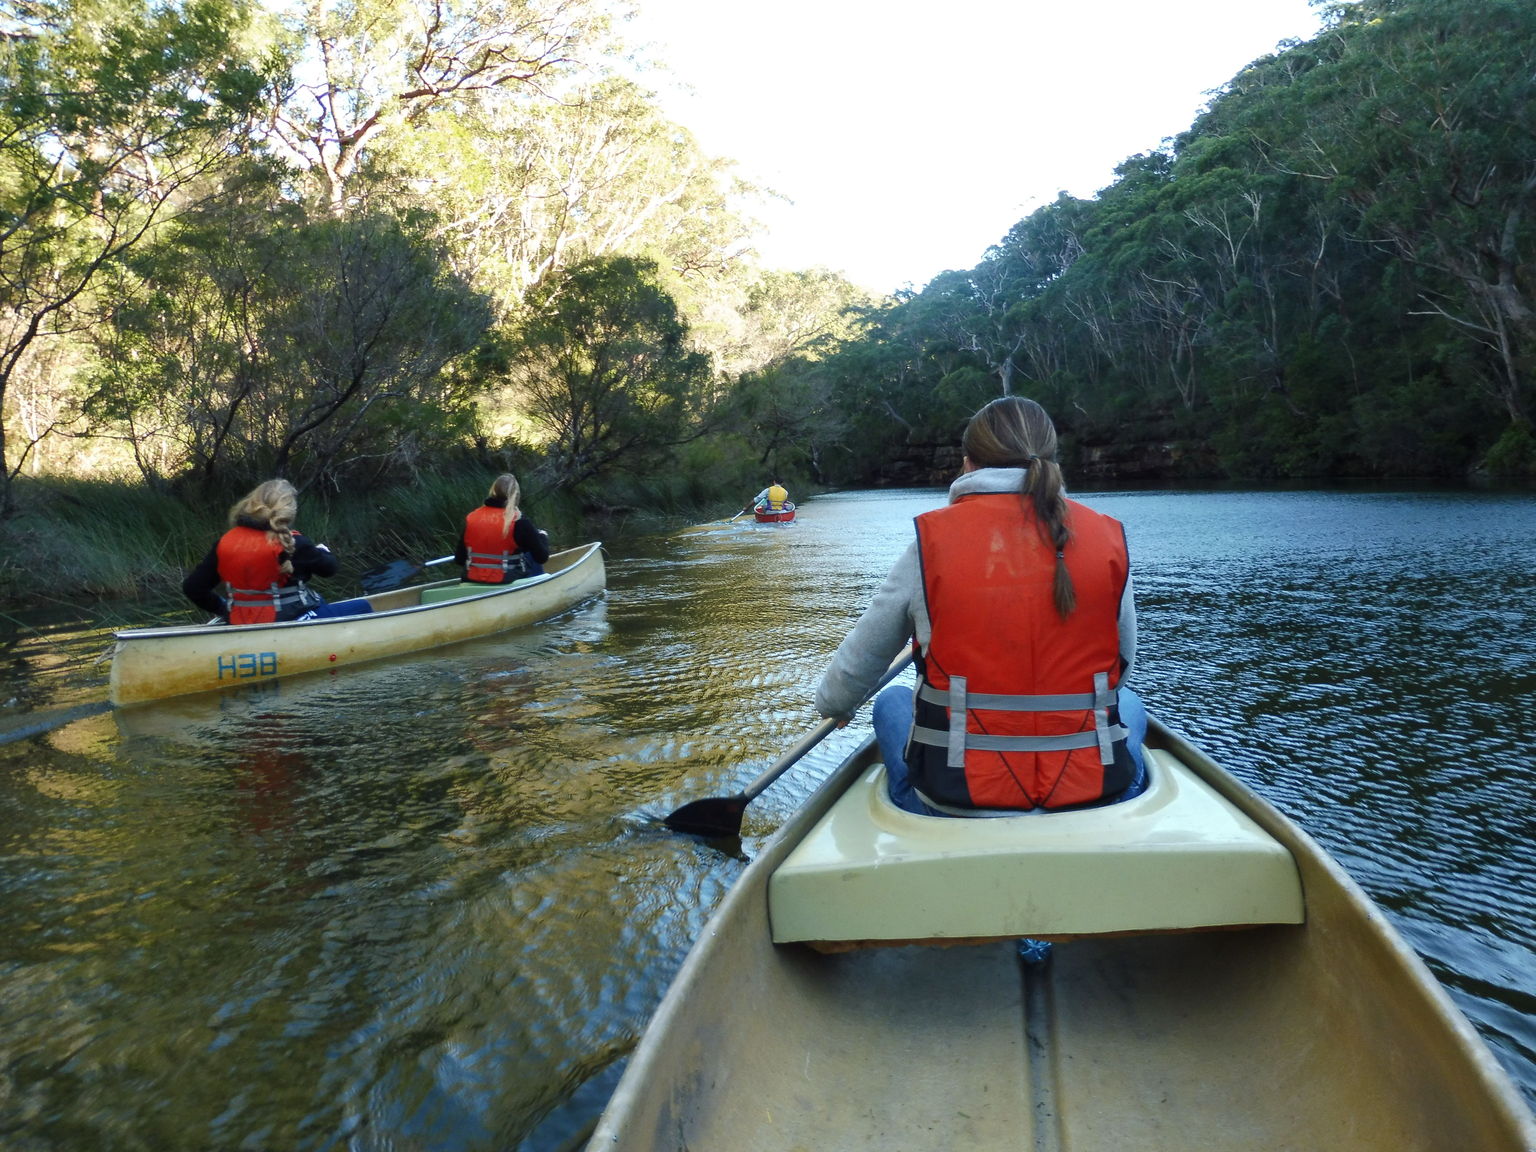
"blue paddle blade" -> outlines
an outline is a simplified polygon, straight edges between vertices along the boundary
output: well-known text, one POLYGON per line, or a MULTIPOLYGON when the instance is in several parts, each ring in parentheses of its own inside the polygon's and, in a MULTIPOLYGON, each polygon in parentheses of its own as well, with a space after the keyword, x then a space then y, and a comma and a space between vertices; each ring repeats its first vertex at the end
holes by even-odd
POLYGON ((390 590, 399 587, 421 570, 424 566, 401 559, 371 570, 363 574, 360 579, 361 586, 365 593, 371 594, 390 590))

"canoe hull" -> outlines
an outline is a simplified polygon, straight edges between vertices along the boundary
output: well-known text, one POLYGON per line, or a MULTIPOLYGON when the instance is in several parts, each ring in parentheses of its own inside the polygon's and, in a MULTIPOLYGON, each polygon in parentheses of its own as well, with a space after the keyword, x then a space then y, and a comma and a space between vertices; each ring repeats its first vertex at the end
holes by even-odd
POLYGON ((374 613, 323 620, 229 627, 220 625, 123 631, 116 634, 110 681, 110 701, 119 706, 163 698, 257 683, 327 668, 338 668, 487 635, 552 617, 604 591, 606 578, 600 544, 594 543, 550 556, 545 577, 520 586, 497 587, 483 593, 437 603, 422 604, 423 591, 456 585, 453 580, 386 592, 369 597, 374 613))
POLYGON ((1155 725, 1153 737, 1291 850, 1303 881, 1308 922, 1211 932, 1092 937, 1059 944, 1045 965, 1022 965, 1011 942, 955 947, 912 945, 824 955, 802 945, 773 945, 766 910, 770 874, 876 756, 871 745, 845 763, 749 864, 706 927, 638 1046, 588 1146, 591 1150, 688 1148, 694 1152, 765 1152, 793 1147, 926 1150, 1056 1149, 1155 1152, 1297 1148, 1520 1150, 1536 1146, 1536 1126, 1505 1073, 1429 972, 1348 877, 1301 830, 1178 737, 1155 725))
POLYGON ((795 510, 792 509, 778 512, 756 511, 754 515, 757 523, 787 523, 793 521, 795 517, 795 510))

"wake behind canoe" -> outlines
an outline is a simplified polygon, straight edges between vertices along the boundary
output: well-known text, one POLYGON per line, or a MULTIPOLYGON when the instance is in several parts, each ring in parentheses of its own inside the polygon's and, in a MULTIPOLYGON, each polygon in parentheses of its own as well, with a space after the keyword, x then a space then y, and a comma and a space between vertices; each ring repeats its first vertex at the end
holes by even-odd
MULTIPOLYGON (((954 946, 955 940, 827 953, 773 938, 818 939, 826 934, 797 902, 826 898, 840 883, 876 885, 846 908, 853 936, 866 939, 880 920, 878 872, 901 860, 904 819, 883 797, 872 744, 851 756, 748 866, 711 919, 648 1027, 589 1144, 590 1150, 688 1148, 695 1152, 752 1152, 796 1148, 1186 1152, 1190 1149, 1521 1150, 1536 1147, 1536 1123, 1500 1066, 1433 977, 1360 890, 1305 833, 1181 738, 1153 724, 1153 772, 1178 785, 1116 807, 1171 805, 1218 796, 1237 816, 1222 838, 1234 845, 1270 838, 1290 855, 1305 909, 1301 924, 1281 889, 1255 910, 1238 905, 1205 917, 1229 930, 1107 934, 1064 931, 1064 907, 1042 907, 1037 926, 1062 940, 1045 964, 1023 964, 1012 940, 954 946), (880 828, 878 851, 846 839, 863 822, 880 828), (843 870, 816 871, 840 840, 850 851, 843 870)), ((1199 858, 1199 813, 1194 814, 1175 854, 1199 858)), ((976 822, 1044 828, 1067 814, 976 822)), ((933 935, 986 937, 985 925, 956 922, 933 935)), ((1228 847, 1205 868, 1208 883, 1221 885, 1228 847)), ((1175 921, 1189 912, 1173 907, 1153 915, 1175 921)), ((951 916, 942 900, 928 914, 951 916)))
POLYGON ((370 595, 373 613, 329 619, 231 627, 220 625, 117 631, 110 676, 111 703, 121 705, 251 683, 328 668, 335 668, 487 635, 552 617, 604 591, 606 576, 599 542, 551 554, 542 576, 466 594, 456 579, 370 595))

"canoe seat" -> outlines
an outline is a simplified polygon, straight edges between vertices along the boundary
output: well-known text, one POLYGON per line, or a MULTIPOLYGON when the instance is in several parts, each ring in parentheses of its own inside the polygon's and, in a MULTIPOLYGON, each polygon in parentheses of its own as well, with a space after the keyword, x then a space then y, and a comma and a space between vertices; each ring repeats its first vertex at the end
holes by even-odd
POLYGON ((465 582, 443 586, 424 586, 421 591, 421 604, 438 603, 493 591, 497 591, 544 581, 550 577, 547 573, 511 582, 506 585, 490 585, 481 583, 465 582))
POLYGON ((1148 748, 1149 789, 1131 801, 1096 809, 987 818, 925 817, 899 810, 888 798, 883 765, 876 764, 848 789, 780 865, 769 881, 770 918, 774 942, 891 942, 1097 935, 1304 922, 1300 877, 1289 851, 1170 754, 1148 748))

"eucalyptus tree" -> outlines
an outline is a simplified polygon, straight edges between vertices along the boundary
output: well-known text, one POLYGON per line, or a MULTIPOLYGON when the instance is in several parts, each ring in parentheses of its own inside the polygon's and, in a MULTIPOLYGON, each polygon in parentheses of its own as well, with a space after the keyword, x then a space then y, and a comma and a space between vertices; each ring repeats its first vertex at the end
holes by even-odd
POLYGON ((746 290, 739 311, 742 326, 724 365, 728 371, 755 371, 798 357, 814 361, 822 359, 828 349, 859 335, 867 325, 869 313, 881 303, 874 296, 839 273, 823 268, 796 270, 758 269, 746 290))
POLYGON ((517 331, 510 362, 514 397, 543 444, 549 478, 556 484, 577 486, 618 471, 635 473, 664 464, 672 451, 706 432, 709 413, 700 408, 710 380, 709 358, 689 348, 688 331, 652 260, 621 256, 586 259, 549 276, 532 290, 526 319, 517 331))
POLYGON ((1030 305, 1071 268, 1083 251, 1081 202, 1063 193, 1052 204, 1042 207, 1014 225, 999 242, 988 249, 978 266, 959 277, 947 273, 954 292, 966 301, 951 319, 961 332, 960 342, 984 361, 988 374, 995 378, 1001 395, 1013 395, 1019 374, 1026 372, 1042 346, 1039 311, 1030 305))
POLYGON ((493 321, 489 301, 457 276, 417 223, 365 202, 339 218, 254 192, 234 208, 189 218, 161 244, 140 254, 113 324, 103 336, 94 418, 129 441, 148 480, 195 478, 226 487, 266 475, 288 476, 304 487, 321 481, 338 487, 361 478, 398 477, 429 455, 467 438, 477 380, 444 369, 477 345, 493 321))
POLYGON ((739 303, 745 292, 747 246, 751 225, 743 209, 753 192, 737 179, 728 163, 705 154, 689 132, 664 117, 651 95, 632 82, 611 77, 600 81, 566 85, 559 100, 530 99, 519 91, 499 90, 437 105, 416 132, 399 134, 377 150, 377 163, 389 170, 400 194, 436 215, 436 231, 463 272, 496 298, 503 315, 516 315, 529 288, 571 264, 594 257, 641 254, 654 260, 696 335, 704 328, 711 342, 722 342, 732 317, 714 317, 722 298, 739 303))
POLYGON ((835 401, 839 378, 827 363, 842 347, 862 334, 880 304, 869 293, 828 269, 762 272, 749 290, 742 316, 745 330, 742 340, 732 351, 732 361, 740 372, 730 398, 731 418, 758 457, 758 463, 783 478, 799 472, 803 466, 820 480, 826 478, 823 463, 829 451, 841 442, 847 427, 835 401))
POLYGON ((1326 53, 1299 81, 1313 122, 1307 134, 1273 150, 1273 162, 1330 188, 1356 239, 1385 251, 1414 270, 1420 315, 1443 321, 1481 351, 1486 369, 1470 373, 1491 391, 1514 424, 1531 418, 1532 371, 1536 369, 1536 305, 1529 270, 1536 252, 1536 26, 1536 7, 1522 0, 1363 0, 1341 11, 1338 25, 1322 46, 1326 53))
POLYGON ((283 13, 291 34, 292 69, 274 90, 271 128, 277 140, 320 181, 324 202, 337 212, 346 206, 348 189, 370 147, 401 130, 420 126, 438 106, 488 92, 515 91, 526 99, 547 99, 546 92, 577 67, 583 52, 599 50, 610 22, 602 0, 478 0, 458 5, 432 0, 295 0, 283 13))
POLYGON ((238 0, 190 0, 153 4, 116 0, 93 5, 5 0, 0 6, 0 345, 0 516, 14 509, 12 481, 46 428, 34 428, 16 451, 10 442, 10 392, 44 344, 84 323, 91 292, 105 273, 176 215, 218 193, 214 174, 252 146, 265 49, 258 24, 238 0))

